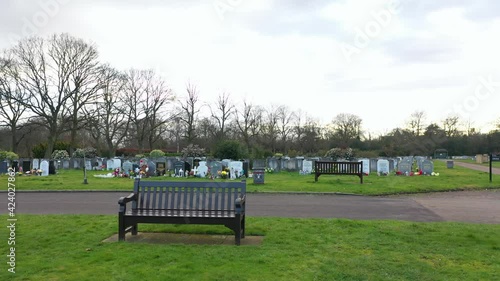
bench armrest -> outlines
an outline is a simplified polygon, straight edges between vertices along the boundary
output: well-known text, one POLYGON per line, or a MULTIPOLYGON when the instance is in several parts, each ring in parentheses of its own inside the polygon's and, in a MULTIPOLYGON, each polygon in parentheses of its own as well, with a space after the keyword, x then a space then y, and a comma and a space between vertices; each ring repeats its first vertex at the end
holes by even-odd
POLYGON ((246 195, 243 195, 243 196, 236 198, 235 203, 235 210, 237 214, 240 214, 245 212, 245 207, 246 195))
POLYGON ((118 201, 118 203, 120 206, 120 212, 125 212, 126 208, 126 204, 129 202, 137 200, 137 194, 133 193, 132 193, 125 197, 120 197, 118 201))

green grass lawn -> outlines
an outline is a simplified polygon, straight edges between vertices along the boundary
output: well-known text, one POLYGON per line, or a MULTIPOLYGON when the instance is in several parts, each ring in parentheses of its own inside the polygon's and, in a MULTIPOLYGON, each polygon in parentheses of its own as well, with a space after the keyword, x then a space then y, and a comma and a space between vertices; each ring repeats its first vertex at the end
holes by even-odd
MULTIPOLYGON (((279 173, 265 174, 265 185, 254 185, 252 179, 247 180, 247 192, 334 192, 375 195, 424 192, 458 190, 465 190, 495 188, 500 188, 500 176, 493 176, 493 184, 489 184, 489 177, 487 173, 456 166, 452 169, 447 169, 444 161, 434 161, 435 169, 440 175, 436 177, 430 176, 379 176, 372 174, 364 178, 364 184, 359 184, 359 178, 355 176, 340 176, 324 175, 320 176, 318 182, 314 183, 314 175, 302 175, 298 173, 283 172, 279 173)), ((46 177, 30 176, 17 176, 16 181, 17 190, 73 190, 132 190, 133 180, 124 178, 97 178, 92 175, 106 173, 91 170, 88 174, 88 185, 83 184, 83 172, 79 170, 60 170, 58 174, 46 177)), ((188 178, 155 177, 151 180, 207 180, 205 179, 188 178)), ((1 175, 0 181, 6 182, 6 175, 1 175)), ((7 185, 3 185, 0 189, 5 190, 7 185)))
MULTIPOLYGON (((101 241, 117 232, 117 216, 67 215, 18 215, 16 234, 16 275, 10 274, 4 261, 0 273, 0 280, 213 280, 500 280, 500 225, 467 224, 459 223, 419 223, 395 221, 357 221, 336 219, 247 218, 247 235, 264 235, 263 245, 257 246, 153 244, 119 242, 105 243, 101 241)), ((218 226, 139 225, 140 231, 163 231, 170 232, 231 234, 225 227, 218 226)), ((3 254, 8 254, 8 243, 0 243, 0 249, 3 254)), ((6 227, 1 227, 0 234, 6 240, 9 235, 6 227)), ((0 217, 6 225, 6 215, 0 217)))

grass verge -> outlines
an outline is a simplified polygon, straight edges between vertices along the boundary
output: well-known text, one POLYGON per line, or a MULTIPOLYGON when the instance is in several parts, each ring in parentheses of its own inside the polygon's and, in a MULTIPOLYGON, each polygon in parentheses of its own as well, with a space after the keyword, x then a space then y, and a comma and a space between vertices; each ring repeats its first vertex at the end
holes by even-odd
MULTIPOLYGON (((16 234, 16 275, 7 272, 5 262, 0 273, 0 280, 238 280, 500 280, 500 225, 491 225, 452 223, 420 223, 393 221, 360 221, 328 219, 247 218, 247 230, 249 235, 265 235, 262 246, 183 245, 179 244, 156 245, 123 242, 107 243, 100 242, 117 231, 117 216, 65 215, 18 215, 16 234)), ((189 233, 230 233, 225 227, 217 226, 139 225, 141 231, 161 231, 189 233)), ((8 237, 7 228, 1 227, 0 237, 8 237)), ((0 243, 1 253, 7 253, 7 243, 0 243)), ((7 217, 0 216, 5 223, 7 217)))

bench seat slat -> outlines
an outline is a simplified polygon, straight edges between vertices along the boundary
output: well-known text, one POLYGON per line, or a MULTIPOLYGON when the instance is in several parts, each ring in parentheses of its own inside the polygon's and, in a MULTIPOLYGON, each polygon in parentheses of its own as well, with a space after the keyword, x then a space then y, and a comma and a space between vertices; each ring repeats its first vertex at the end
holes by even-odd
POLYGON ((177 217, 208 217, 206 218, 215 217, 235 217, 235 211, 225 210, 216 210, 218 211, 213 210, 207 211, 209 210, 182 210, 174 209, 170 210, 158 209, 154 210, 150 209, 139 209, 135 210, 127 210, 125 213, 126 216, 132 216, 136 217, 147 216, 154 216, 177 217))

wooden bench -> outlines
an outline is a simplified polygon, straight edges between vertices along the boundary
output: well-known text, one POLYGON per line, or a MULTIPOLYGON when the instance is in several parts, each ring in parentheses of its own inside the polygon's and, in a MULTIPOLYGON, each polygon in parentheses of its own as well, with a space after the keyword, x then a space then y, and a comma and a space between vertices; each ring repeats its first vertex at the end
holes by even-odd
POLYGON ((245 210, 246 182, 217 182, 213 181, 207 182, 179 182, 157 181, 142 181, 136 178, 133 193, 126 197, 121 197, 118 202, 119 206, 119 240, 124 242, 126 231, 136 236, 138 229, 138 223, 186 224, 219 224, 227 227, 234 231, 236 245, 240 245, 240 239, 245 237, 245 210), (127 208, 129 201, 131 206, 127 208))
POLYGON ((359 176, 361 184, 363 183, 363 166, 362 162, 343 162, 321 161, 316 161, 314 166, 315 174, 315 182, 317 182, 319 176, 323 174, 334 175, 355 175, 359 176))

